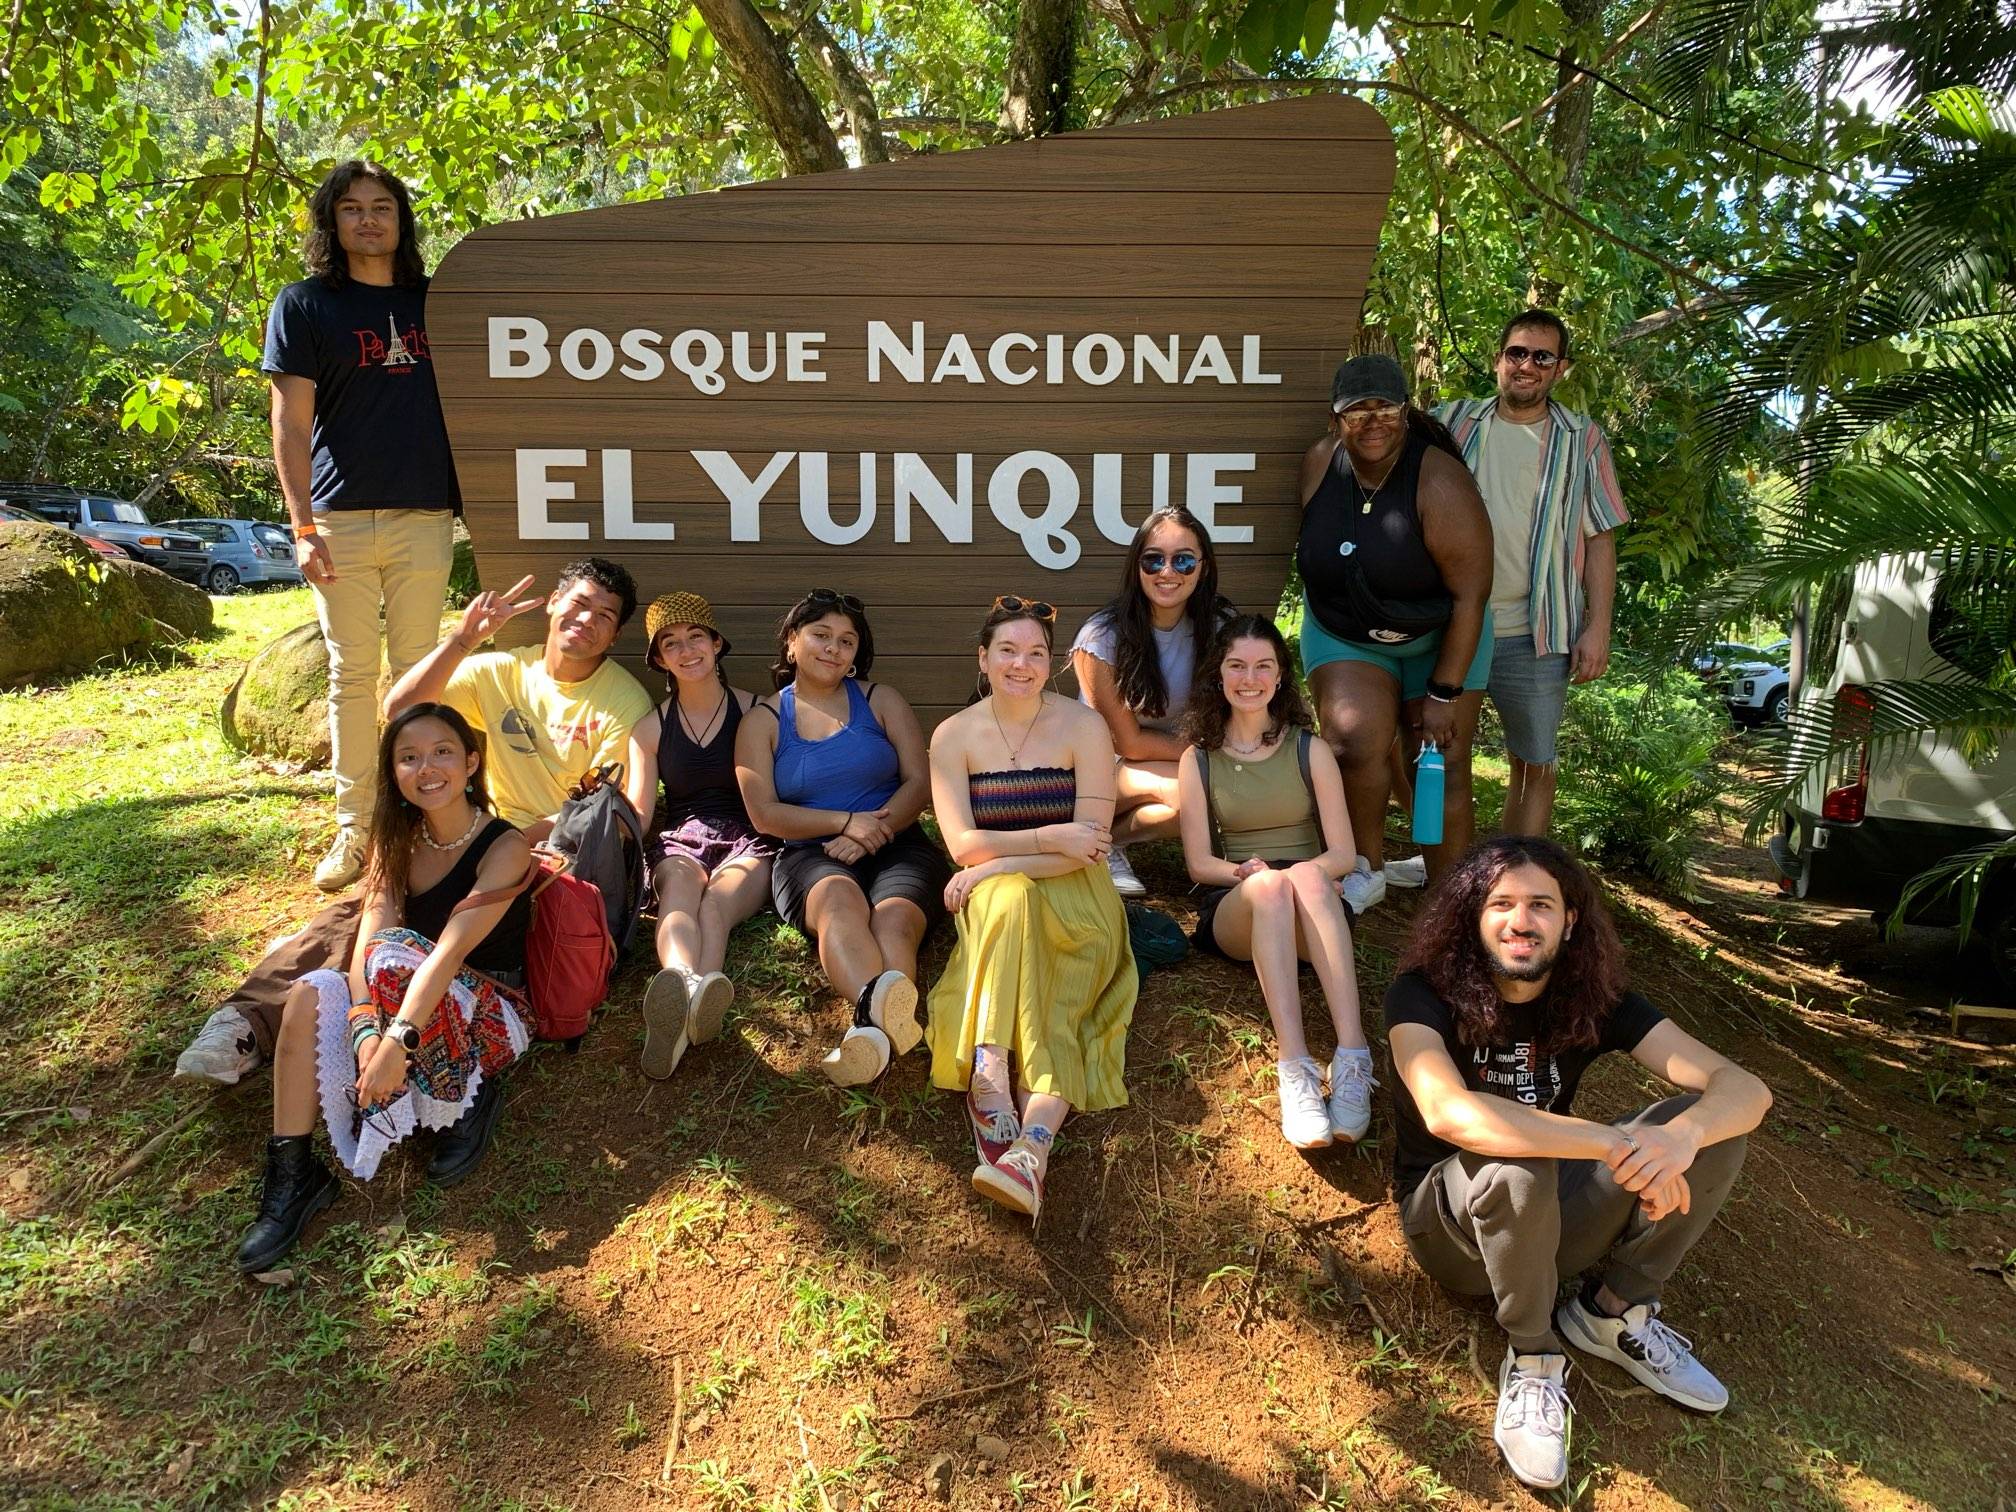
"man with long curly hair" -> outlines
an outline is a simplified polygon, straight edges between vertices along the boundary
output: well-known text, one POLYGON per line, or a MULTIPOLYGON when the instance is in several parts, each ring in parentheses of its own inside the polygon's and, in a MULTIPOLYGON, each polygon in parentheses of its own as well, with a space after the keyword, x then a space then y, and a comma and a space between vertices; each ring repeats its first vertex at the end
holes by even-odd
POLYGON ((1553 1489, 1566 1480, 1571 1422, 1563 1341, 1616 1364, 1656 1393, 1701 1412, 1721 1411, 1729 1394, 1660 1317, 1661 1290, 1727 1198, 1771 1097, 1763 1082, 1690 1036, 1626 984, 1619 940, 1588 873, 1559 846, 1542 838, 1504 836, 1473 847, 1428 900, 1384 1005, 1394 1076, 1394 1186, 1410 1253, 1431 1277, 1458 1294, 1493 1297, 1510 1345, 1501 1369, 1495 1439, 1513 1473, 1530 1487, 1553 1489), (1682 1092, 1612 1122, 1576 1116, 1571 1107, 1586 1068, 1609 1051, 1622 1051, 1682 1092), (1590 1273, 1576 1294, 1556 1309, 1560 1281, 1590 1273))

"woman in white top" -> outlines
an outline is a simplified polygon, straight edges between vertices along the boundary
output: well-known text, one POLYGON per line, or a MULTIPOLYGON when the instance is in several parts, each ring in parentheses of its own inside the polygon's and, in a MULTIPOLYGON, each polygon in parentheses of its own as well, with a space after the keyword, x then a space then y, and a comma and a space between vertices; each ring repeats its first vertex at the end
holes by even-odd
POLYGON ((1177 730, 1194 672, 1215 632, 1232 610, 1218 592, 1218 571, 1208 531, 1188 509, 1174 504, 1152 512, 1136 533, 1123 572, 1120 594, 1086 621, 1072 645, 1072 658, 1081 698, 1105 720, 1117 754, 1117 807, 1108 866, 1123 897, 1142 897, 1147 891, 1130 866, 1123 847, 1132 840, 1173 838, 1177 831, 1177 765, 1187 745, 1177 730))

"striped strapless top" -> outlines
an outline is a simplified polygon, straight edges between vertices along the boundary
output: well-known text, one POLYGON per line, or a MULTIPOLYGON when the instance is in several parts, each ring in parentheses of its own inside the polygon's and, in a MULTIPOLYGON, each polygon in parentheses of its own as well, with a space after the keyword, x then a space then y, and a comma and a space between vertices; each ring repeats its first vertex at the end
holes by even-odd
POLYGON ((1029 769, 973 773, 969 775, 969 794, 975 827, 987 830, 1031 829, 1045 825, 1071 822, 1075 815, 1075 775, 1069 768, 1038 767, 1029 769))

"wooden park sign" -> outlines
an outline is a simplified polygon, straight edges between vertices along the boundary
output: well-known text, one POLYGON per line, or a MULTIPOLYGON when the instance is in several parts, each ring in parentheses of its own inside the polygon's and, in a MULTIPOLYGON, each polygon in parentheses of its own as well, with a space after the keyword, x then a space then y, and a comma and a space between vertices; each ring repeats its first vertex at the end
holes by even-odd
MULTIPOLYGON (((1298 524, 1298 459, 1325 424, 1329 378, 1351 341, 1394 173, 1391 136, 1376 110, 1356 100, 1325 95, 489 227, 466 238, 443 259, 429 292, 429 334, 482 582, 496 587, 592 552, 625 561, 646 597, 685 588, 709 597, 736 649, 736 680, 762 690, 775 619, 804 590, 828 585, 866 600, 878 643, 875 677, 900 687, 929 719, 962 703, 972 682, 971 635, 997 592, 1045 598, 1060 606, 1060 638, 1114 594, 1132 530, 1156 504, 1181 501, 1212 527, 1225 594, 1243 607, 1272 609, 1286 576, 1298 524)), ((641 670, 641 613, 621 650, 641 670)), ((529 618, 508 628, 521 641, 543 633, 529 618)))

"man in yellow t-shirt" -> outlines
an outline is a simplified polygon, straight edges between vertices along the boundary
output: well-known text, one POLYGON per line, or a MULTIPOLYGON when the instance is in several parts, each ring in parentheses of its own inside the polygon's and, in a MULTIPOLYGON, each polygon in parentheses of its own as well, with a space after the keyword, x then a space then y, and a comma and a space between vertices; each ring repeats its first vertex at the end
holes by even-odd
POLYGON ((604 558, 587 558, 564 566, 549 597, 520 599, 534 580, 528 576, 505 593, 484 592, 469 603, 455 632, 394 685, 385 705, 388 720, 415 703, 442 702, 459 710, 486 739, 486 782, 496 813, 539 839, 574 785, 592 768, 625 760, 631 727, 653 707, 652 697, 632 675, 607 657, 618 633, 636 608, 637 590, 628 570, 604 558), (544 645, 480 653, 474 649, 513 617, 543 606, 550 620, 544 645))

